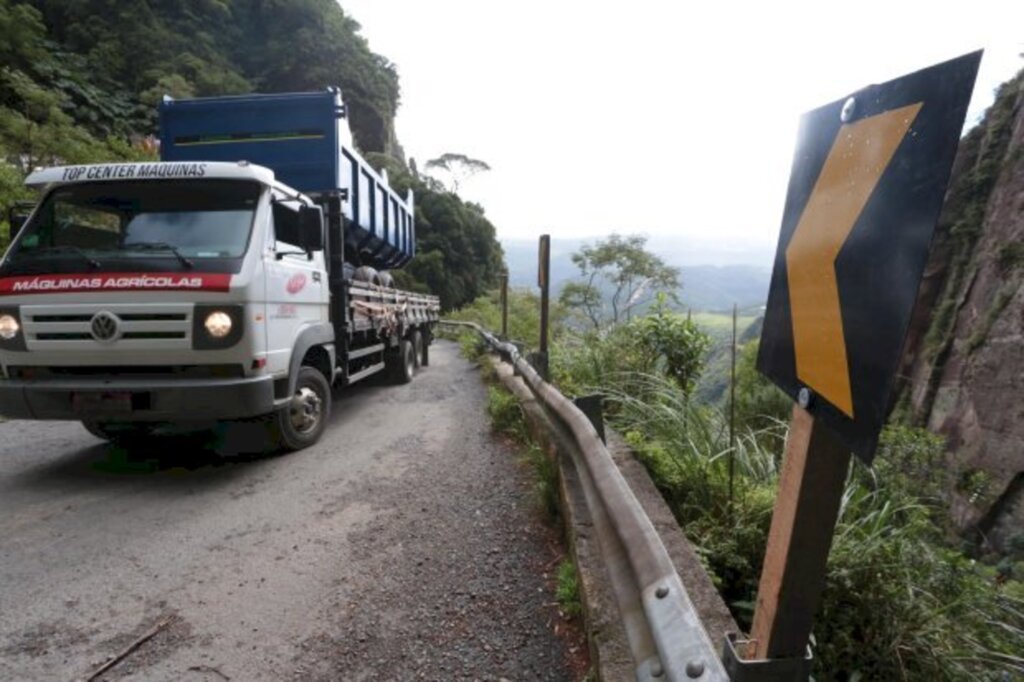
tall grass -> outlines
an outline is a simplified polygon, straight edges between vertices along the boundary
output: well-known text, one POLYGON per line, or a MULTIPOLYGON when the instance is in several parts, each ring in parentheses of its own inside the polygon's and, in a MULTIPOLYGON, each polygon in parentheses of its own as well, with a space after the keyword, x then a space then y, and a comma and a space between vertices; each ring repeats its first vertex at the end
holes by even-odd
MULTIPOLYGON (((815 629, 816 680, 1001 680, 1024 674, 1024 604, 1018 583, 1009 588, 997 586, 994 572, 943 545, 934 517, 933 487, 919 482, 922 463, 933 462, 942 442, 900 428, 883 436, 883 454, 888 458, 880 476, 854 463, 846 484, 829 562, 827 587, 815 629)), ((727 424, 720 411, 697 405, 673 381, 657 376, 626 373, 606 377, 602 385, 613 424, 626 434, 710 571, 740 625, 749 626, 774 502, 786 424, 776 422, 764 429, 738 434, 735 447, 730 446, 727 424), (730 500, 728 458, 733 457, 736 480, 730 500)))

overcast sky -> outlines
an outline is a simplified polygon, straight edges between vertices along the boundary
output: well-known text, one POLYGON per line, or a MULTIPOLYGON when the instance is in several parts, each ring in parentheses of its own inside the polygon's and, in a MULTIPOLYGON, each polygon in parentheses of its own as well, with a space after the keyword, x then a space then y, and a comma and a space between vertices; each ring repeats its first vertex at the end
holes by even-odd
POLYGON ((661 242, 672 239, 745 253, 753 249, 775 250, 799 114, 872 83, 881 82, 982 47, 986 49, 969 116, 973 121, 991 102, 993 89, 1024 65, 1024 2, 945 1, 692 3, 664 0, 596 1, 340 0, 346 11, 361 23, 371 48, 397 64, 403 93, 396 129, 406 152, 420 163, 449 151, 485 160, 494 169, 465 182, 460 194, 483 205, 501 237, 591 237, 615 232, 644 232, 661 242))

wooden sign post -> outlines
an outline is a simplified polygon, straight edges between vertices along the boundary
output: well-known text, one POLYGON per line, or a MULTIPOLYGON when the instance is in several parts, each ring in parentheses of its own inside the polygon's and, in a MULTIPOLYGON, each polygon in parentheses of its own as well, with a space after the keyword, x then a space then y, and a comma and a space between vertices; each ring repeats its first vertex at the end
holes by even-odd
POLYGON ((819 423, 802 407, 795 404, 786 445, 777 500, 774 510, 760 582, 747 657, 759 659, 804 657, 811 630, 813 616, 817 610, 825 584, 826 564, 837 519, 850 460, 850 451, 839 444, 823 424, 819 423))
POLYGON ((539 256, 538 283, 541 289, 540 312, 540 333, 538 354, 540 366, 538 370, 546 382, 548 378, 548 351, 550 270, 550 235, 541 235, 539 242, 539 256))

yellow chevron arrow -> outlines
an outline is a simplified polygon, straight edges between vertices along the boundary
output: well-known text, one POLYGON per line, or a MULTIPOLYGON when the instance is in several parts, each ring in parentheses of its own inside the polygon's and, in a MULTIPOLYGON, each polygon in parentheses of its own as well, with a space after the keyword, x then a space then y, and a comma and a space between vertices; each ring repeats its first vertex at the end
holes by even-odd
POLYGON ((786 251, 786 259, 797 376, 804 383, 852 418, 853 405, 839 294, 834 265, 839 252, 880 179, 924 103, 920 102, 841 126, 786 251))

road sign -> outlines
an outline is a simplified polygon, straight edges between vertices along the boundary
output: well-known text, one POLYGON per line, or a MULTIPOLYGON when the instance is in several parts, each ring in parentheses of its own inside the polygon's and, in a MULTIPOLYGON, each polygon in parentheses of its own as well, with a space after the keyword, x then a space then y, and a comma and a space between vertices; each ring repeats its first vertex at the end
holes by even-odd
POLYGON ((956 150, 981 56, 979 51, 855 93, 809 112, 802 118, 780 234, 758 360, 758 369, 833 431, 840 442, 869 464, 889 407, 891 389, 956 150))

